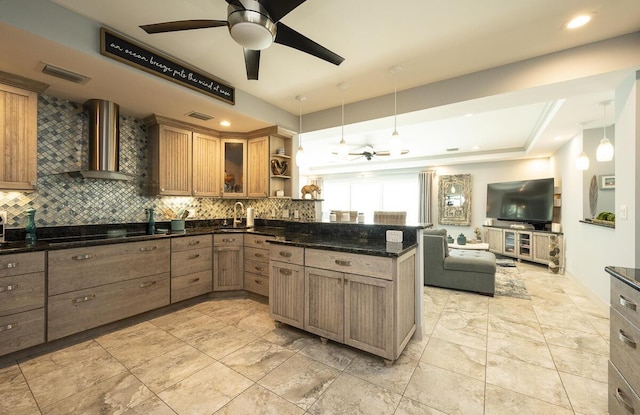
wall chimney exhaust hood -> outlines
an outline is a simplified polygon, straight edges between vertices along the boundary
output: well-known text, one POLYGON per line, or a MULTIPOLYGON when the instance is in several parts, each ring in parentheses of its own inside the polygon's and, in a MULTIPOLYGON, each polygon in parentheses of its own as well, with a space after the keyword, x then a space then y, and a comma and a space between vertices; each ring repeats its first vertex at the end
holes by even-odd
POLYGON ((84 103, 85 110, 88 114, 88 170, 82 170, 67 173, 74 177, 81 177, 93 179, 120 180, 132 180, 133 176, 119 172, 119 106, 112 102, 106 100, 94 99, 90 99, 84 103))

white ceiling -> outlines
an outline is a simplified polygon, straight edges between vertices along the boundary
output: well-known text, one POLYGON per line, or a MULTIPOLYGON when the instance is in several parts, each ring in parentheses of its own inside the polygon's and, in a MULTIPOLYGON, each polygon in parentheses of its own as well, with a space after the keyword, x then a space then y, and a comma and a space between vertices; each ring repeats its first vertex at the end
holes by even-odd
MULTIPOLYGON (((640 30, 640 3, 636 0, 547 0, 525 1, 501 0, 458 0, 454 1, 406 0, 400 3, 375 0, 308 0, 281 20, 285 24, 346 58, 339 67, 277 43, 262 52, 259 81, 247 81, 241 47, 234 42, 225 27, 152 35, 145 34, 138 25, 182 19, 227 19, 225 0, 34 0, 19 2, 0 0, 0 55, 13 57, 0 60, 0 70, 19 74, 51 84, 45 93, 79 102, 98 97, 119 102, 122 112, 141 117, 156 113, 218 129, 218 120, 231 119, 233 131, 249 131, 279 122, 296 128, 300 103, 293 98, 301 94, 307 97, 302 109, 306 115, 341 106, 342 101, 349 104, 394 93, 394 80, 387 69, 396 64, 404 69, 395 77, 398 92, 640 30), (238 94, 235 108, 98 55, 95 39, 82 39, 78 28, 90 25, 108 27, 188 63, 234 86, 238 94), (37 67, 44 61, 92 77, 86 85, 77 85, 41 74, 37 67), (594 20, 584 28, 568 32, 562 25, 581 11, 594 13, 594 20), (201 123, 184 116, 192 110, 216 116, 215 122, 201 123), (335 85, 347 82, 350 87, 342 93, 335 85), (55 25, 64 16, 65 26, 55 25)), ((407 163, 418 165, 426 159, 447 162, 466 160, 485 160, 550 155, 578 131, 582 122, 586 128, 601 126, 604 117, 599 102, 613 98, 613 89, 625 74, 617 73, 572 89, 571 95, 542 94, 538 100, 516 93, 400 114, 397 126, 408 150, 407 163), (446 148, 460 148, 454 158, 446 148)), ((372 121, 345 125, 345 138, 354 150, 368 144, 383 150, 393 128, 393 118, 383 117, 372 121)), ((314 154, 313 161, 331 166, 333 162, 325 158, 341 134, 340 127, 304 134, 305 150, 314 154)), ((607 117, 611 122, 614 108, 609 106, 607 117)))

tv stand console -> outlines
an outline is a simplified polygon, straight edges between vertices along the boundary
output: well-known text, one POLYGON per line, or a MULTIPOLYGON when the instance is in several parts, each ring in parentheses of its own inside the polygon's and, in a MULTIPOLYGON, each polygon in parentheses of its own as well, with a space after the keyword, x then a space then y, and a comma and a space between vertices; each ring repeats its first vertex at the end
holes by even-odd
POLYGON ((550 266, 550 270, 561 273, 564 271, 564 242, 562 233, 558 233, 546 231, 528 230, 485 226, 485 241, 489 243, 489 251, 502 255, 528 261, 549 265, 550 261, 554 266, 550 266))

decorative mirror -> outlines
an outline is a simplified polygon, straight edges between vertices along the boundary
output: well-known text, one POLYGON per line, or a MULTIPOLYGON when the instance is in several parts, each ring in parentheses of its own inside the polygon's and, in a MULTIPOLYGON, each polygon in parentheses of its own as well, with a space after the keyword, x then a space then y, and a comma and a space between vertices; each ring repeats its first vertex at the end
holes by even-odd
POLYGON ((445 175, 439 176, 439 192, 438 196, 439 204, 439 223, 450 225, 465 225, 467 226, 471 224, 471 174, 464 174, 462 175, 445 175))

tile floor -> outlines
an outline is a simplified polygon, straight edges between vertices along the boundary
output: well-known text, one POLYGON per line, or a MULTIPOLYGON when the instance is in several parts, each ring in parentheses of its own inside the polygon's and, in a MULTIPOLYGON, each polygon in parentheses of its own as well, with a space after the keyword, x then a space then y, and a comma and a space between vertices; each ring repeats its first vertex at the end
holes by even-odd
POLYGON ((213 299, 59 348, 0 366, 0 414, 171 414, 188 415, 211 414, 485 414, 607 414, 608 311, 602 304, 597 304, 569 277, 548 274, 545 267, 518 263, 532 300, 485 296, 425 287, 425 338, 411 342, 394 367, 386 368, 379 358, 333 343, 322 345, 318 338, 284 326, 276 329, 265 304, 249 299, 213 299))

